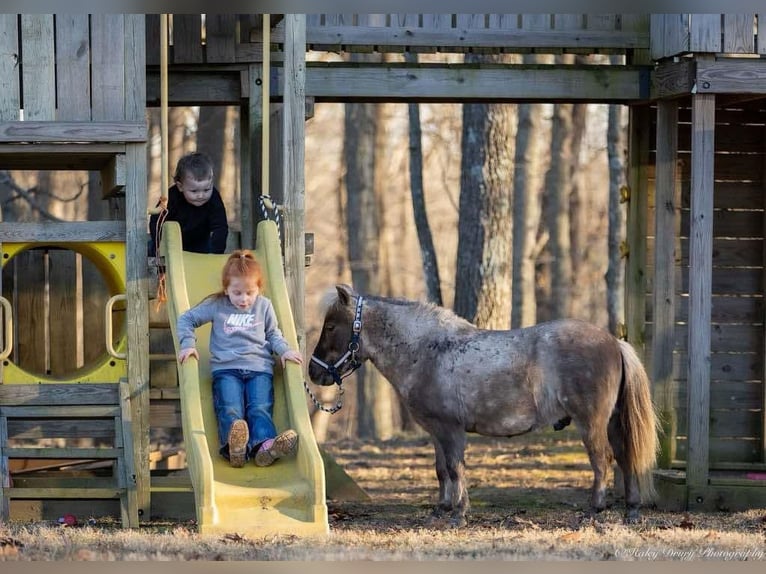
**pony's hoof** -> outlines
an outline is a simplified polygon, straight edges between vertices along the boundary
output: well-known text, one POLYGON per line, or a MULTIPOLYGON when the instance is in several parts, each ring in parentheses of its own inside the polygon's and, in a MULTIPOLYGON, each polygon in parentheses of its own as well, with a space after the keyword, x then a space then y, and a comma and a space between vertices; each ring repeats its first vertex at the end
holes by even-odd
POLYGON ((450 528, 461 528, 466 526, 467 522, 464 516, 454 516, 450 518, 449 524, 450 528))
POLYGON ((435 507, 430 513, 426 520, 427 525, 431 526, 435 525, 439 523, 444 519, 445 515, 445 511, 439 507, 435 507))
POLYGON ((637 524, 640 520, 640 515, 638 509, 629 509, 626 513, 623 521, 625 525, 637 524))

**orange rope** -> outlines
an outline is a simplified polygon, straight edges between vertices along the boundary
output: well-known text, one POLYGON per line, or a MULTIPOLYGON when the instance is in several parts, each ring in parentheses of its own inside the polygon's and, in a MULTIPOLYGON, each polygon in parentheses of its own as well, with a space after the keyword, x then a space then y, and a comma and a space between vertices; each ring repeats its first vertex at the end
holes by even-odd
MULTIPOLYGON (((162 236, 163 226, 168 215, 167 202, 167 196, 161 196, 158 207, 159 211, 155 229, 155 236, 154 253, 155 261, 160 261, 159 249, 162 236)), ((157 303, 156 308, 158 312, 161 307, 167 300, 167 296, 165 274, 165 266, 157 264, 158 272, 157 303)))

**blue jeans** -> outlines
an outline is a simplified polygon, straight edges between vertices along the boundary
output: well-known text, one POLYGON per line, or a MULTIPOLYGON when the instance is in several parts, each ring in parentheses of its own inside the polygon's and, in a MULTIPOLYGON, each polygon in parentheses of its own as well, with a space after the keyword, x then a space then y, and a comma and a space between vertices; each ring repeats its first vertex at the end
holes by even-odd
POLYGON ((215 370, 212 374, 213 381, 212 386, 214 407, 217 420, 220 452, 224 457, 228 459, 228 436, 232 423, 238 419, 244 419, 247 423, 249 431, 249 439, 247 447, 247 457, 251 457, 263 441, 276 437, 276 430, 273 421, 273 411, 274 395, 272 374, 239 369, 215 370))

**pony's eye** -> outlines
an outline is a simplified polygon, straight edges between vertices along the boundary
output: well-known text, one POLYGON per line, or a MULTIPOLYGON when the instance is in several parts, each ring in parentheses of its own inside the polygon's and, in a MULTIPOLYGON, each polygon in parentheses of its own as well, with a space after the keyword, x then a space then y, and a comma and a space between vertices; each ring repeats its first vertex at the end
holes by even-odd
POLYGON ((335 330, 335 325, 331 324, 329 324, 326 326, 326 330, 329 332, 331 332, 335 330))

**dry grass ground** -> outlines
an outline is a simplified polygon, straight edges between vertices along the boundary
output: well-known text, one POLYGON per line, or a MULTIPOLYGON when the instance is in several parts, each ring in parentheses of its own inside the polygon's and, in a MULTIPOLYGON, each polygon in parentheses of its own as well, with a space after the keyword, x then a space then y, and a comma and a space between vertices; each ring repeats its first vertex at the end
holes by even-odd
POLYGON ((472 504, 468 527, 458 530, 427 523, 437 485, 432 466, 433 451, 426 437, 406 437, 384 442, 345 441, 323 445, 371 497, 367 502, 329 501, 331 535, 321 539, 301 539, 289 536, 250 540, 233 532, 225 536, 207 537, 196 535, 193 524, 152 523, 135 531, 124 531, 109 523, 72 527, 42 524, 0 526, 0 560, 149 560, 153 561, 230 560, 632 560, 766 560, 766 509, 732 513, 686 514, 645 509, 640 525, 623 526, 621 501, 611 498, 612 507, 593 520, 585 513, 591 476, 587 460, 574 431, 546 432, 505 440, 471 436, 466 457, 472 504))

